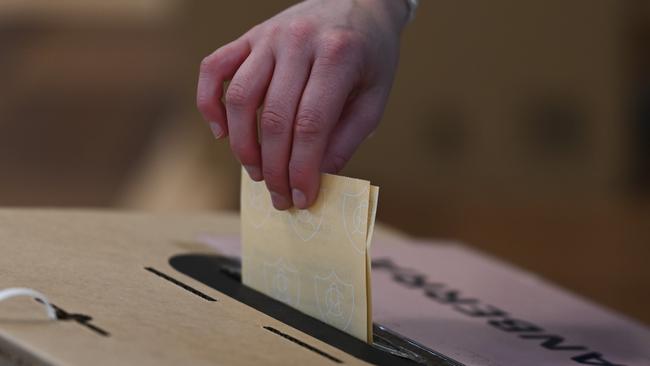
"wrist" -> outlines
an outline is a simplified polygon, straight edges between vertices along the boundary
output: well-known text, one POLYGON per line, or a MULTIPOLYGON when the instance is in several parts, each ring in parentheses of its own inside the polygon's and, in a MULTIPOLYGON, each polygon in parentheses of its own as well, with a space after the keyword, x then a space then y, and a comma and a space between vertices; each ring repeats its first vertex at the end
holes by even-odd
POLYGON ((387 20, 399 35, 409 21, 411 17, 411 8, 407 0, 357 0, 358 4, 362 5, 366 9, 371 12, 379 18, 387 20))

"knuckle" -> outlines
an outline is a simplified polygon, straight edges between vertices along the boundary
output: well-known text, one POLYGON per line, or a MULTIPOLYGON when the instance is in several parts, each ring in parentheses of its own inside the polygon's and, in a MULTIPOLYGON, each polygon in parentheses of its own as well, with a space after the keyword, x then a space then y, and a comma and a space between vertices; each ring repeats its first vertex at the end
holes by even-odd
POLYGON ((303 109, 297 114, 294 130, 296 137, 308 142, 316 140, 323 131, 323 125, 324 123, 322 113, 315 109, 303 109))
POLYGON ((215 58, 217 58, 213 55, 209 55, 202 59, 201 63, 200 64, 200 72, 203 73, 207 73, 211 71, 213 67, 215 58))
POLYGON ((196 103, 198 109, 203 112, 210 110, 212 106, 212 101, 205 95, 201 93, 197 94, 196 103))
POLYGON ((254 39, 258 37, 263 31, 263 22, 262 24, 258 24, 254 26, 247 32, 246 33, 246 37, 247 35, 249 39, 254 39))
POLYGON ((273 22, 275 23, 265 25, 264 29, 259 31, 261 35, 263 33, 265 37, 267 37, 270 39, 275 39, 279 36, 280 36, 283 30, 280 23, 276 22, 273 22))
POLYGON ((326 34, 323 38, 321 45, 321 53, 323 58, 333 63, 340 63, 347 59, 354 51, 357 47, 358 43, 358 37, 353 32, 347 31, 337 31, 326 34))
POLYGON ((315 28, 312 22, 307 20, 302 19, 298 19, 290 22, 287 26, 287 32, 292 41, 298 45, 303 46, 306 41, 313 35, 315 28))
POLYGON ((250 96, 248 90, 245 86, 238 82, 231 82, 226 92, 226 104, 231 107, 236 108, 241 108, 246 106, 250 100, 250 96))
POLYGON ((218 49, 209 55, 203 58, 201 62, 200 67, 201 72, 209 73, 216 71, 223 63, 223 59, 224 49, 223 47, 218 49))
POLYGON ((268 107, 261 112, 260 118, 260 127, 264 133, 272 135, 281 135, 287 132, 287 128, 290 123, 289 119, 281 113, 275 109, 268 107))

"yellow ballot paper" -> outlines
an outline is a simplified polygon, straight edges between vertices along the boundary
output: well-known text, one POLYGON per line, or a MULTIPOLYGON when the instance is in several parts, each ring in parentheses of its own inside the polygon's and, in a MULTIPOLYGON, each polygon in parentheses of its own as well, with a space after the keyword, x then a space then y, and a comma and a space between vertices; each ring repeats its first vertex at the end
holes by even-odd
POLYGON ((367 342, 372 342, 372 331, 370 283, 370 261, 369 250, 374 224, 379 189, 367 181, 326 174, 322 175, 320 193, 314 205, 306 210, 291 209, 286 211, 278 211, 273 208, 268 190, 263 182, 254 182, 242 170, 241 199, 242 237, 242 283, 367 342))

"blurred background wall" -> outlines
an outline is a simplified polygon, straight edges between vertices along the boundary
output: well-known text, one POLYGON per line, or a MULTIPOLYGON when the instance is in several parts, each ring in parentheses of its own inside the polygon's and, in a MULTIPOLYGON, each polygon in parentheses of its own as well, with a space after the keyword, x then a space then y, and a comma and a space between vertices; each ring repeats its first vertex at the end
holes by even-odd
MULTIPOLYGON (((383 222, 417 236, 458 239, 528 269, 603 304, 650 324, 650 2, 644 0, 446 1, 423 0, 415 21, 403 33, 402 56, 395 86, 381 127, 362 147, 342 174, 369 179, 382 187, 379 217, 383 222)), ((207 54, 292 3, 288 1, 134 0, 2 0, 0 10, 0 206, 93 206, 159 210, 238 209, 238 166, 225 142, 215 142, 196 110, 194 99, 199 61, 207 54)))

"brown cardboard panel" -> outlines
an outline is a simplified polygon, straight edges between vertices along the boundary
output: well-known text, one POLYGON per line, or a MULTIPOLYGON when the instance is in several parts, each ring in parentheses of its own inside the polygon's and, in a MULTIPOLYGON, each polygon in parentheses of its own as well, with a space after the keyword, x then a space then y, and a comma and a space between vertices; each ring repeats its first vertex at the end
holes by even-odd
POLYGON ((335 362, 331 359, 286 339, 292 337, 346 364, 357 365, 365 363, 325 343, 280 322, 174 270, 168 263, 170 257, 184 253, 212 252, 196 242, 201 235, 236 234, 240 223, 236 215, 225 214, 186 216, 154 216, 137 213, 107 213, 86 211, 22 210, 0 210, 0 287, 29 287, 42 292, 59 308, 70 314, 81 314, 93 317, 83 325, 76 321, 48 321, 38 303, 26 298, 13 299, 0 303, 0 361, 11 357, 26 362, 61 365, 112 365, 116 364, 169 365, 187 364, 198 365, 248 365, 252 364, 281 365, 295 364, 330 365, 335 362), (163 276, 169 276, 179 283, 172 283, 163 276))

